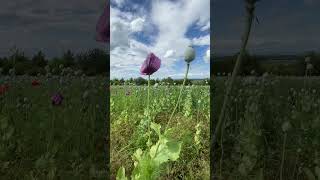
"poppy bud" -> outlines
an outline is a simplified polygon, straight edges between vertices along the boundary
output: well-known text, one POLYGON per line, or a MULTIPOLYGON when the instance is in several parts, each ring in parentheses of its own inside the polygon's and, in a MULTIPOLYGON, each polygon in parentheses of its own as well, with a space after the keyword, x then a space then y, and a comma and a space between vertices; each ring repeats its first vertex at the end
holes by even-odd
POLYGON ((188 63, 192 62, 194 60, 195 56, 195 51, 193 47, 192 46, 188 46, 185 52, 185 61, 188 63))

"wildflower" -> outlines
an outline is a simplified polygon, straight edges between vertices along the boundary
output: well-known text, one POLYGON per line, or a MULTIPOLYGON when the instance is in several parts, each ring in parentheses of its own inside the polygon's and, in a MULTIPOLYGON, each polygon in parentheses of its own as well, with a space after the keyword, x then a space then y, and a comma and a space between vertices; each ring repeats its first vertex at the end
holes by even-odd
POLYGON ((61 105, 63 100, 63 96, 59 93, 54 94, 51 98, 52 104, 53 105, 61 105))
POLYGON ((9 86, 7 85, 0 85, 0 95, 1 95, 5 94, 8 90, 9 86))
POLYGON ((141 74, 146 75, 151 75, 159 69, 161 65, 161 60, 156 56, 152 53, 150 53, 147 57, 147 58, 142 65, 140 70, 141 74))
POLYGON ((195 56, 195 51, 193 47, 192 46, 188 46, 185 52, 185 61, 188 63, 192 62, 194 60, 195 56))
POLYGON ((109 21, 110 12, 108 0, 105 6, 103 13, 100 17, 96 26, 96 30, 97 34, 96 36, 96 40, 100 42, 109 42, 110 40, 110 19, 109 21))
POLYGON ((40 84, 41 83, 37 80, 33 80, 31 84, 33 85, 31 86, 39 86, 40 84))

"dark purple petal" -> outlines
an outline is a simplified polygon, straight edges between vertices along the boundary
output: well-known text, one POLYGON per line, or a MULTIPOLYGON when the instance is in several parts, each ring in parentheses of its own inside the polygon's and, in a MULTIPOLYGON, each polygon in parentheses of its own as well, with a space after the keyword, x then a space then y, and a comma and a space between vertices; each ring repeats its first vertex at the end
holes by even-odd
POLYGON ((61 105, 63 100, 63 96, 59 93, 54 94, 51 98, 52 104, 55 105, 61 105))
POLYGON ((143 64, 142 65, 140 71, 142 75, 151 75, 159 69, 161 65, 161 60, 156 56, 152 53, 150 53, 147 57, 143 64))
POLYGON ((103 13, 100 17, 96 26, 96 32, 97 32, 96 36, 96 40, 100 42, 109 42, 110 40, 110 14, 109 1, 107 1, 105 6, 104 9, 103 13))

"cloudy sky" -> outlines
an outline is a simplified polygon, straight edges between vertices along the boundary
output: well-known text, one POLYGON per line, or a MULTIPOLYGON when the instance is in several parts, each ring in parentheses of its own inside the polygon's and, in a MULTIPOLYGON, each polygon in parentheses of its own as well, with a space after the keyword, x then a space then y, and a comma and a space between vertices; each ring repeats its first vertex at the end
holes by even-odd
MULTIPOLYGON (((284 54, 291 53, 298 53, 311 50, 315 50, 320 51, 320 25, 319 21, 320 13, 320 0, 262 0, 257 3, 256 13, 261 24, 254 23, 252 35, 249 41, 249 51, 257 54, 280 53, 284 54)), ((232 5, 230 1, 222 0, 214 0, 212 10, 213 11, 212 24, 214 28, 212 33, 213 39, 212 47, 213 47, 214 54, 234 54, 239 50, 240 44, 240 40, 242 35, 244 22, 244 9, 243 0, 232 1, 232 5)))
POLYGON ((110 48, 111 58, 110 62, 111 78, 120 78, 141 77, 139 70, 148 53, 153 52, 162 60, 161 68, 153 76, 153 78, 163 78, 167 77, 176 78, 182 78, 185 70, 185 63, 183 57, 186 48, 191 42, 196 50, 196 59, 191 63, 190 78, 206 78, 210 77, 209 59, 210 50, 209 46, 210 42, 210 1, 208 0, 111 0, 111 15, 110 19, 111 25, 111 41, 110 48))
POLYGON ((8 1, 1 1, 0 10, 0 57, 5 56, 9 54, 9 49, 15 46, 23 50, 29 56, 40 50, 44 51, 49 57, 60 56, 65 49, 70 49, 76 52, 87 50, 91 48, 105 48, 105 44, 96 42, 94 38, 96 24, 99 17, 102 13, 105 1, 103 0, 98 1, 86 0, 12 0, 8 1))

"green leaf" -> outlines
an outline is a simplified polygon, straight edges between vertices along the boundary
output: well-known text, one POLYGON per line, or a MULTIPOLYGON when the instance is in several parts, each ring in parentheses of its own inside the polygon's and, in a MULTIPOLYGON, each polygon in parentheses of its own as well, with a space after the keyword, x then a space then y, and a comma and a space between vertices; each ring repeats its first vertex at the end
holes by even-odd
POLYGON ((125 175, 125 168, 124 167, 120 167, 117 172, 117 176, 116 179, 119 180, 127 180, 127 177, 125 175))
POLYGON ((161 125, 160 125, 156 123, 151 122, 150 128, 151 127, 158 135, 160 139, 161 136, 161 125))
POLYGON ((166 162, 170 160, 172 161, 176 161, 179 157, 181 149, 182 142, 170 141, 166 138, 162 138, 164 139, 159 140, 156 145, 152 146, 150 150, 150 154, 151 158, 154 158, 155 162, 159 164, 159 165, 166 162))

